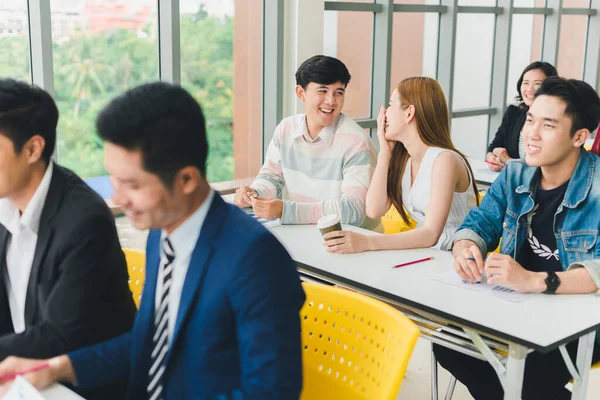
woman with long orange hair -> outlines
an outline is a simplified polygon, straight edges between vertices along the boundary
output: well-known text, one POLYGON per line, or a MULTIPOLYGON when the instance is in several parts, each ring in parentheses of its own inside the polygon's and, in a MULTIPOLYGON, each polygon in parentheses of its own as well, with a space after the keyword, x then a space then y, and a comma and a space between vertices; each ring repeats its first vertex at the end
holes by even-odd
POLYGON ((415 77, 402 80, 392 93, 388 109, 381 107, 377 122, 377 134, 380 147, 377 165, 366 198, 366 213, 371 218, 381 218, 393 205, 399 212, 405 222, 409 224, 409 216, 418 223, 414 230, 391 235, 366 235, 349 231, 337 231, 325 235, 327 251, 337 253, 352 253, 373 250, 404 249, 431 247, 448 250, 451 244, 450 239, 470 209, 478 204, 478 193, 473 172, 465 156, 455 148, 451 140, 448 108, 445 96, 438 82, 433 79, 424 77, 415 77))

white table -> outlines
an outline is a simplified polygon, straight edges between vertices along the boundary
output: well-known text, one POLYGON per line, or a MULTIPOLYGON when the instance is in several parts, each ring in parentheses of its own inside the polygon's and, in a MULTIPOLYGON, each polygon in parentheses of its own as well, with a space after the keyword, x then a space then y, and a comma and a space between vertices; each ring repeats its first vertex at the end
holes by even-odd
POLYGON ((64 386, 59 384, 55 384, 50 387, 42 391, 41 392, 42 396, 47 400, 85 400, 80 396, 64 386))
MULTIPOLYGON (((505 399, 520 399, 525 362, 528 352, 535 350, 546 352, 556 349, 579 337, 579 351, 577 357, 576 367, 570 368, 575 380, 572 399, 585 399, 596 328, 600 327, 600 295, 538 295, 519 303, 513 303, 434 281, 432 278, 452 269, 452 257, 450 253, 429 249, 371 252, 348 255, 338 255, 325 252, 321 235, 314 225, 294 226, 288 225, 270 229, 284 245, 297 263, 300 273, 310 279, 346 287, 414 311, 409 317, 419 323, 424 337, 437 343, 490 362, 498 374, 505 390, 505 399), (431 327, 442 327, 449 323, 461 329, 448 328, 464 338, 462 345, 448 339, 448 335, 431 327), (391 269, 393 265, 426 257, 432 255, 435 260, 396 269, 391 269), (500 358, 491 349, 508 349, 508 356, 504 359, 500 358)), ((375 233, 358 228, 348 226, 344 228, 371 234, 375 233)))
POLYGON ((470 164, 474 174, 476 182, 481 185, 490 186, 495 180, 498 176, 500 172, 495 172, 489 169, 488 165, 485 161, 470 157, 468 157, 469 164, 470 164))

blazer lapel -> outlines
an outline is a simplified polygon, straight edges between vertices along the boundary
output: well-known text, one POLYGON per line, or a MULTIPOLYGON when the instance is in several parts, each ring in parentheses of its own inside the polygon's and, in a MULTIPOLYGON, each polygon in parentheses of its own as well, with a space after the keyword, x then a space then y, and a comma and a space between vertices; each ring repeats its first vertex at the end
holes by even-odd
POLYGON ((213 241, 219 232, 222 226, 227 213, 227 205, 216 192, 213 199, 210 209, 202 226, 199 238, 193 251, 183 287, 171 345, 165 357, 165 365, 167 365, 170 359, 183 326, 189 314, 193 309, 194 301, 200 288, 202 285, 202 281, 210 264, 211 257, 215 249, 213 241))
POLYGON ((7 243, 10 233, 2 226, 0 226, 0 255, 3 259, 0 259, 0 301, 4 304, 0 304, 0 333, 6 332, 2 328, 5 318, 8 318, 7 324, 9 322, 12 329, 12 321, 10 317, 10 313, 6 313, 10 311, 8 301, 6 290, 5 274, 6 268, 7 243))
POLYGON ((131 364, 132 372, 131 376, 135 377, 132 383, 132 388, 138 384, 144 387, 147 383, 150 355, 152 347, 151 338, 154 328, 154 310, 156 286, 160 257, 160 240, 161 230, 151 231, 147 240, 145 269, 146 273, 143 290, 141 303, 137 313, 133 329, 132 359, 131 364))
POLYGON ((40 222, 40 226, 30 275, 27 289, 25 309, 25 317, 26 325, 33 325, 37 315, 38 307, 38 303, 37 299, 38 295, 37 290, 41 265, 52 236, 52 230, 47 222, 45 223, 40 222))
POLYGON ((64 172, 53 163, 53 169, 51 182, 41 215, 37 241, 36 245, 26 294, 25 315, 26 325, 33 325, 35 321, 38 309, 37 290, 40 272, 47 249, 51 241, 53 230, 51 224, 51 220, 59 209, 62 199, 65 180, 64 172))

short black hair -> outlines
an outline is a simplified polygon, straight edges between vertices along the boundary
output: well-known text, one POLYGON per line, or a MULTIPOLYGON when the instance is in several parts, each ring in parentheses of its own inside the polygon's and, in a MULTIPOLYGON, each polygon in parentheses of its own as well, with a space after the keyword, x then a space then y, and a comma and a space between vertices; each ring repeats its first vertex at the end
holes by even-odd
POLYGON ((600 98, 598 94, 590 85, 583 81, 574 79, 567 79, 559 77, 551 77, 544 80, 542 84, 535 94, 536 98, 543 95, 557 97, 566 103, 565 114, 572 119, 571 137, 577 131, 584 128, 591 132, 597 128, 600 122, 600 98))
POLYGON ((551 64, 547 62, 535 61, 528 65, 523 71, 517 83, 517 95, 514 99, 519 103, 520 107, 526 107, 522 97, 521 90, 521 86, 524 79, 524 75, 528 72, 532 70, 541 70, 545 74, 546 78, 554 76, 558 76, 557 69, 551 64))
POLYGON ((56 140, 56 132, 59 115, 56 105, 50 94, 38 87, 25 82, 12 79, 5 78, 0 80, 0 133, 9 138, 12 142, 16 153, 20 154, 25 143, 34 136, 39 135, 45 140, 45 146, 41 154, 41 158, 47 165, 54 151, 56 140))
POLYGON ((351 76, 347 68, 343 62, 336 58, 323 55, 316 55, 304 61, 297 70, 295 75, 297 85, 298 85, 306 89, 307 85, 312 82, 324 85, 328 85, 339 81, 346 87, 350 81, 351 76))
POLYGON ((162 82, 155 82, 138 86, 125 92, 114 99, 102 109, 97 118, 96 124, 97 132, 102 139, 131 151, 140 150, 142 155, 143 169, 158 176, 167 188, 172 188, 173 180, 177 173, 183 168, 190 166, 197 167, 204 178, 206 174, 206 161, 208 153, 205 119, 199 103, 184 89, 178 85, 162 82))

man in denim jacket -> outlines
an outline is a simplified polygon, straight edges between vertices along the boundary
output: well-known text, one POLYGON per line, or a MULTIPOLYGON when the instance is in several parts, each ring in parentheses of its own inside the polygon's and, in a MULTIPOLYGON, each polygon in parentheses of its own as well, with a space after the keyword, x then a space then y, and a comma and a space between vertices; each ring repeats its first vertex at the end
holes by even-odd
MULTIPOLYGON (((472 282, 480 282, 485 271, 488 283, 501 285, 520 292, 557 293, 594 293, 600 288, 600 158, 583 149, 583 145, 600 120, 600 99, 592 87, 581 81, 552 77, 546 79, 536 93, 536 97, 530 109, 522 132, 526 150, 525 162, 517 161, 508 164, 488 191, 479 207, 472 209, 453 237, 454 268, 463 279, 472 282), (484 255, 496 247, 502 237, 500 254, 492 253, 484 260, 484 255)), ((543 355, 534 351, 527 359, 522 399, 569 399, 571 394, 564 387, 571 377, 558 350, 543 355)), ((503 390, 493 368, 486 362, 434 345, 434 351, 440 364, 466 385, 475 399, 503 399, 503 390)), ((566 346, 572 357, 576 354, 577 341, 566 346)), ((594 362, 600 359, 600 345, 596 342, 593 358, 594 362)))

